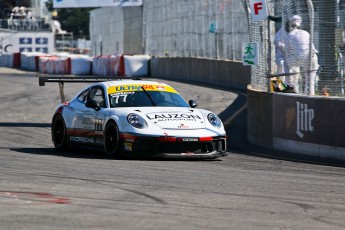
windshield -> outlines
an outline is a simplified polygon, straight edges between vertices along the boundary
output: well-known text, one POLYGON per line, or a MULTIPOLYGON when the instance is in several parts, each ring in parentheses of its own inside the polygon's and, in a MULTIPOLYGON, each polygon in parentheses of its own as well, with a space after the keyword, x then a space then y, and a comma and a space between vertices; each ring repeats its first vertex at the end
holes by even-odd
POLYGON ((120 92, 109 94, 110 108, 125 107, 144 107, 153 106, 174 107, 189 107, 189 106, 182 97, 182 96, 176 93, 169 92, 153 91, 134 91, 130 92, 120 92))

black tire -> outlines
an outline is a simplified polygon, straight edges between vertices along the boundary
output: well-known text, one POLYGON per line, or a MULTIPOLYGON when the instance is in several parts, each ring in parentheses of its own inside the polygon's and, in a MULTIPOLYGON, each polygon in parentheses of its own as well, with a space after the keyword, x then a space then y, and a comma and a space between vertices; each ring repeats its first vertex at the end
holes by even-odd
POLYGON ((111 122, 108 122, 105 128, 104 135, 104 148, 107 155, 112 158, 119 156, 119 133, 118 128, 115 122, 113 121, 109 121, 111 122))
POLYGON ((51 132, 52 136, 52 140, 56 149, 60 151, 67 150, 68 147, 67 132, 66 126, 63 117, 60 115, 56 115, 53 120, 52 123, 51 132))

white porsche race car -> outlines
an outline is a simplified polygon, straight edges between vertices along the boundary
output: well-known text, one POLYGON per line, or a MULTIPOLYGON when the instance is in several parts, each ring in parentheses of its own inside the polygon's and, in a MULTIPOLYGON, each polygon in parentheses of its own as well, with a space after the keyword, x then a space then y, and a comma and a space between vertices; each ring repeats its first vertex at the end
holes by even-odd
POLYGON ((223 125, 218 116, 208 110, 196 109, 197 103, 191 99, 188 104, 177 91, 167 84, 150 81, 127 79, 129 80, 117 80, 94 83, 82 91, 70 101, 60 104, 57 108, 52 120, 52 140, 57 150, 64 150, 73 145, 98 147, 103 148, 110 157, 126 154, 134 154, 138 157, 159 156, 157 157, 212 158, 226 156, 226 133, 223 125))

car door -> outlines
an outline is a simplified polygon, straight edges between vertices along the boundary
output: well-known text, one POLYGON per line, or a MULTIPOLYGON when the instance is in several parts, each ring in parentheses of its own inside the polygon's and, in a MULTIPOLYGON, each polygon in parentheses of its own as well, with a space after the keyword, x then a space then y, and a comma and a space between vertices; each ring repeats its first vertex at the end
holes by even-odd
POLYGON ((73 116, 72 129, 72 135, 70 135, 70 141, 82 145, 102 145, 103 141, 103 134, 102 130, 104 118, 104 110, 106 107, 106 100, 103 87, 98 85, 91 87, 84 91, 78 96, 76 100, 77 107, 73 116), (87 101, 95 101, 99 105, 99 109, 91 108, 86 106, 87 101))
POLYGON ((99 106, 99 108, 90 110, 90 113, 92 117, 92 127, 88 128, 88 132, 90 135, 94 140, 94 144, 97 145, 103 145, 103 128, 106 117, 105 109, 107 108, 107 101, 105 95, 105 91, 103 87, 101 86, 97 86, 92 88, 89 95, 88 100, 92 100, 96 102, 99 106))

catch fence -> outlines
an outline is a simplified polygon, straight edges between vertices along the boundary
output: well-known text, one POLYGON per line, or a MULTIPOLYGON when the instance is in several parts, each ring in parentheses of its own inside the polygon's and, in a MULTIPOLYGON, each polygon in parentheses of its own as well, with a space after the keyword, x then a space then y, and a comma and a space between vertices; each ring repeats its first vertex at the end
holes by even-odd
MULTIPOLYGON (((255 42, 259 44, 260 56, 259 65, 253 66, 251 79, 253 88, 259 90, 269 90, 267 77, 277 74, 277 66, 275 62, 276 54, 274 43, 275 36, 278 30, 282 27, 284 28, 289 19, 295 15, 300 15, 302 22, 299 28, 306 31, 310 34, 310 44, 314 44, 317 53, 310 52, 307 64, 301 64, 301 54, 293 48, 289 46, 285 46, 285 61, 294 65, 301 68, 295 69, 289 72, 295 73, 299 80, 296 86, 298 93, 306 95, 313 95, 311 87, 315 87, 315 95, 321 95, 344 96, 344 66, 345 44, 344 39, 345 17, 345 0, 268 0, 268 10, 272 20, 266 20, 258 22, 252 21, 249 5, 249 0, 242 0, 243 5, 247 12, 250 36, 250 41, 255 42), (313 66, 312 61, 315 54, 318 59, 319 66, 313 66), (315 82, 310 82, 309 78, 313 72, 317 75, 315 82)), ((291 37, 291 28, 287 32, 285 36, 291 37)))
POLYGON ((173 57, 191 57, 241 61, 241 41, 248 41, 248 26, 246 18, 246 13, 241 2, 237 0, 144 0, 144 13, 143 46, 146 53, 157 57, 162 57, 166 56, 173 57))

